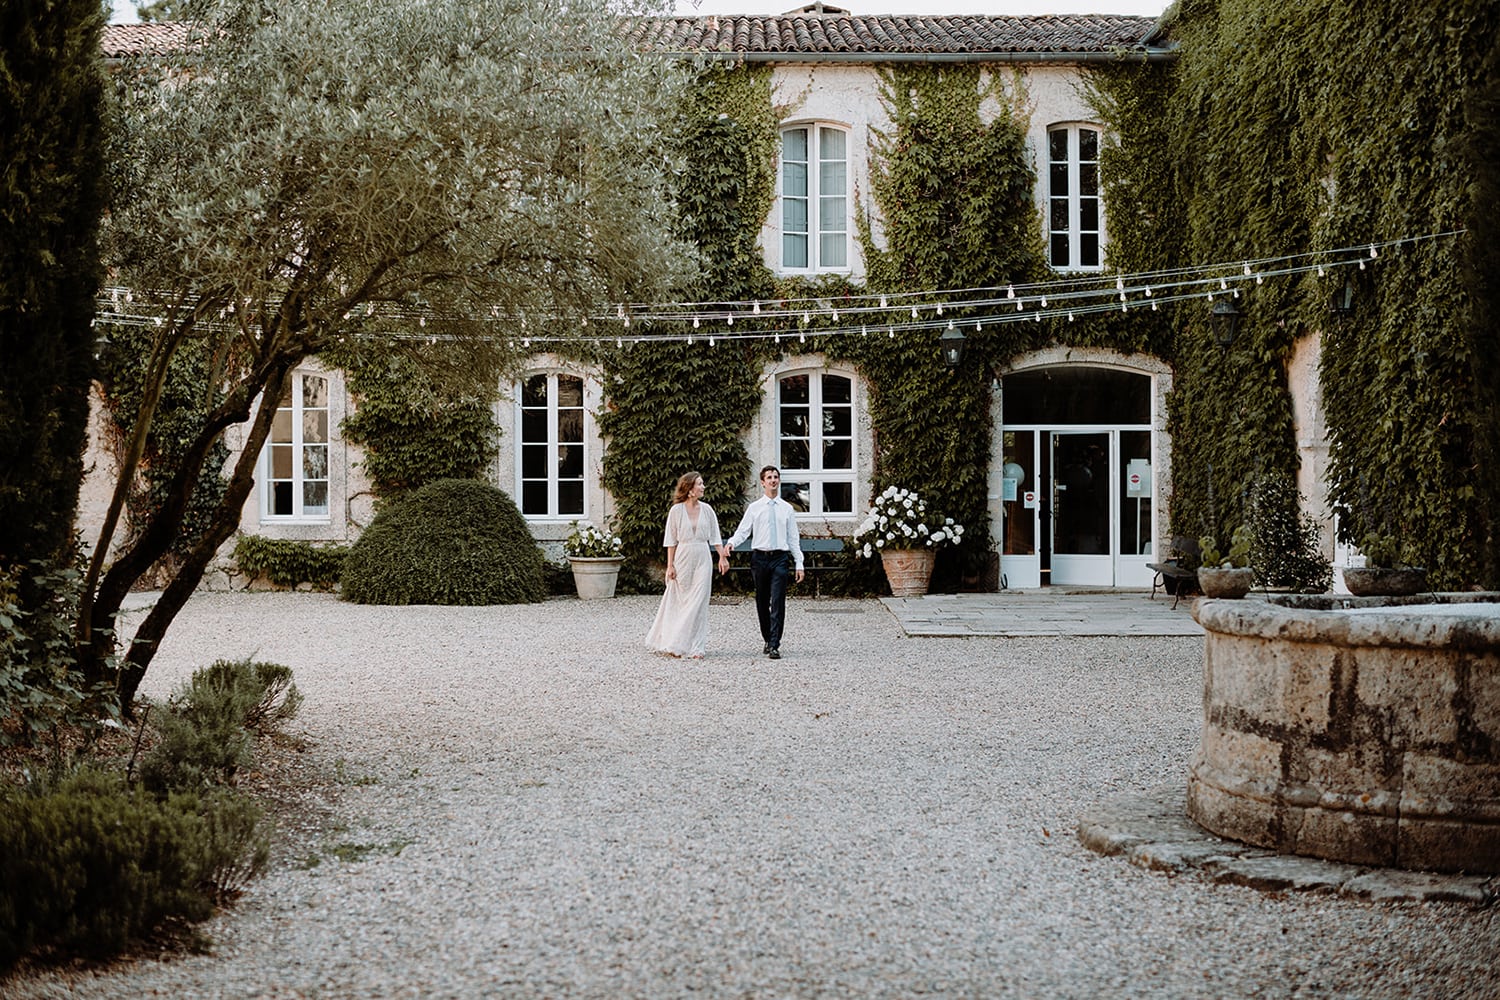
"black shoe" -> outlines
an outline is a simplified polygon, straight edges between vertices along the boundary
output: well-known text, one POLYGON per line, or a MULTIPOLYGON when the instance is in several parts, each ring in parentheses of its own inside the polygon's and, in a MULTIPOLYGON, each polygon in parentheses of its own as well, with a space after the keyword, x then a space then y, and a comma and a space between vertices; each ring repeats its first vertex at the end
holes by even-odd
POLYGON ((767 656, 773 660, 782 658, 778 647, 770 647, 767 656))
POLYGON ((766 643, 763 648, 763 654, 769 654, 772 652, 772 648, 770 644, 766 643))

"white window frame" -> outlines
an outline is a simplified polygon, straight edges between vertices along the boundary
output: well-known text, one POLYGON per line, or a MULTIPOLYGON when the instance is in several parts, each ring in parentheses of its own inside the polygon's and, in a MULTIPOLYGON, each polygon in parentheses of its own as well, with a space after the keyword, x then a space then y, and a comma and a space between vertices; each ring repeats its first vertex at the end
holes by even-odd
POLYGON ((852 193, 851 130, 845 126, 822 122, 798 122, 783 125, 779 137, 777 183, 777 230, 781 237, 780 250, 781 270, 786 273, 848 273, 851 269, 852 193), (788 161, 785 156, 787 136, 796 132, 806 133, 808 158, 804 161, 788 161), (796 199, 805 203, 805 230, 788 230, 788 202, 796 199), (806 264, 788 264, 787 241, 799 236, 804 242, 806 264), (805 190, 789 189, 788 162, 804 164, 805 190), (843 156, 831 159, 825 158, 825 136, 835 133, 842 137, 843 156), (823 247, 824 238, 840 237, 841 260, 827 262, 823 247), (827 180, 825 166, 842 164, 843 184, 837 191, 827 180), (825 221, 824 205, 834 211, 833 218, 825 221))
POLYGON ((329 524, 332 519, 332 490, 331 467, 333 442, 332 395, 332 379, 326 374, 296 371, 291 374, 288 389, 292 406, 278 406, 278 411, 290 411, 291 442, 277 442, 271 439, 276 432, 274 426, 260 453, 257 473, 260 501, 260 518, 262 523, 291 524, 329 524), (324 448, 324 476, 320 479, 306 476, 305 449, 310 446, 324 448), (273 478, 273 447, 287 447, 291 448, 291 478, 273 478), (307 442, 304 438, 306 414, 324 412, 324 442, 307 442), (305 504, 305 485, 319 482, 325 483, 327 502, 323 509, 309 511, 305 504), (308 408, 304 405, 304 387, 306 379, 316 379, 324 382, 324 406, 308 408), (291 483, 292 513, 279 515, 274 509, 274 497, 277 483, 291 483))
POLYGON ((559 369, 529 371, 513 385, 515 454, 514 471, 515 496, 524 518, 529 522, 568 522, 587 519, 589 515, 591 431, 591 419, 587 404, 589 378, 577 372, 559 369), (576 445, 582 450, 580 475, 575 479, 561 479, 555 462, 549 462, 547 472, 547 511, 543 513, 527 513, 525 487, 528 482, 541 482, 539 477, 525 478, 524 464, 527 445, 540 443, 526 439, 525 412, 534 408, 525 406, 525 390, 527 382, 536 377, 545 377, 547 381, 547 397, 546 414, 547 440, 544 445, 554 454, 563 444, 576 445), (560 378, 576 379, 580 385, 580 401, 578 406, 564 409, 576 409, 580 415, 580 439, 576 442, 560 440, 559 415, 558 382, 560 378), (577 512, 560 512, 559 485, 565 482, 578 482, 582 497, 581 510, 577 512))
POLYGON ((1047 189, 1045 216, 1047 234, 1047 256, 1050 267, 1056 271, 1103 271, 1106 236, 1103 199, 1098 156, 1104 140, 1104 130, 1093 122, 1055 123, 1047 128, 1045 150, 1047 189), (1081 155, 1081 136, 1085 131, 1094 135, 1095 157, 1086 161, 1081 155), (1066 160, 1056 160, 1053 155, 1053 136, 1066 135, 1066 160), (1083 241, 1090 235, 1096 240, 1095 262, 1083 262, 1083 241), (1056 194, 1055 170, 1059 167, 1065 168, 1066 191, 1056 194), (1059 262, 1055 244, 1057 237, 1066 238, 1068 260, 1059 262), (1086 203, 1091 203, 1095 214, 1096 228, 1084 228, 1086 203), (1084 195, 1081 183, 1090 170, 1094 178, 1094 195, 1084 195), (1066 213, 1066 229, 1060 229, 1055 226, 1059 209, 1066 213))
POLYGON ((859 438, 860 434, 858 382, 852 374, 820 368, 790 368, 775 374, 774 424, 775 444, 783 483, 809 483, 808 517, 851 518, 858 516, 860 499, 859 480, 859 438), (798 468, 785 464, 782 446, 784 441, 803 439, 783 434, 783 406, 792 405, 784 403, 782 396, 783 380, 804 375, 808 380, 808 442, 809 468, 798 468), (824 437, 822 413, 828 406, 848 410, 849 468, 828 470, 822 467, 824 440, 844 440, 846 435, 824 437), (851 509, 832 511, 823 509, 823 486, 829 483, 848 484, 851 509), (849 403, 824 403, 823 398, 823 382, 826 377, 840 378, 849 383, 849 403))

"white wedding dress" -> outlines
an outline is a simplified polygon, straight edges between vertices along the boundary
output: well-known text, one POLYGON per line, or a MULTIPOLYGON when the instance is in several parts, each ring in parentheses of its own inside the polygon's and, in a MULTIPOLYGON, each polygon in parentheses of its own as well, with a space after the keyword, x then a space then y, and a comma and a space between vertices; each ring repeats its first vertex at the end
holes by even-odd
POLYGON ((699 657, 704 655, 708 630, 708 612, 715 558, 714 546, 723 545, 719 525, 713 509, 700 501, 696 525, 683 503, 674 504, 667 518, 663 543, 665 547, 677 546, 674 560, 676 579, 666 581, 666 589, 646 641, 651 650, 678 656, 699 657))

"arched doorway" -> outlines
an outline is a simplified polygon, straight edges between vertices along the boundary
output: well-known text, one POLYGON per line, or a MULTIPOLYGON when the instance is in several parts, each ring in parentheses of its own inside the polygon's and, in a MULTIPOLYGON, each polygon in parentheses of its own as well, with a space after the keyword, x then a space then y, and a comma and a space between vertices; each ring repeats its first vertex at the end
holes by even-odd
POLYGON ((1152 375, 1109 366, 1064 363, 1015 371, 1002 378, 1001 569, 1006 586, 1023 588, 1050 585, 1121 587, 1150 586, 1152 575, 1146 564, 1152 560, 1158 522, 1156 389, 1152 375))

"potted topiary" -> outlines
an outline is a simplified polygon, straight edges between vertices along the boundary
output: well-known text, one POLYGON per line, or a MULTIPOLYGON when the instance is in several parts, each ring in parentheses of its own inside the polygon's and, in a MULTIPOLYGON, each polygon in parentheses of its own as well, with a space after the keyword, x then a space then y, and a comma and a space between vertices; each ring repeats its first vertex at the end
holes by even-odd
POLYGON ((1367 563, 1362 567, 1346 567, 1343 572, 1344 581, 1351 594, 1358 596, 1408 596, 1423 591, 1426 586, 1426 569, 1412 564, 1416 557, 1410 543, 1403 544, 1393 535, 1373 531, 1366 534, 1359 545, 1367 563))
POLYGON ((1200 588, 1205 596, 1211 598, 1238 599, 1245 597, 1254 584, 1254 573, 1248 566, 1252 535, 1248 526, 1242 524, 1234 530, 1227 552, 1221 551, 1214 535, 1204 535, 1199 540, 1201 561, 1197 574, 1200 588))
POLYGON ((578 596, 582 599, 601 599, 614 597, 619 572, 624 560, 622 553, 623 542, 619 536, 586 523, 575 521, 571 525, 572 530, 565 542, 564 548, 571 567, 578 596))

